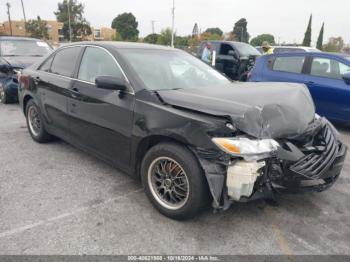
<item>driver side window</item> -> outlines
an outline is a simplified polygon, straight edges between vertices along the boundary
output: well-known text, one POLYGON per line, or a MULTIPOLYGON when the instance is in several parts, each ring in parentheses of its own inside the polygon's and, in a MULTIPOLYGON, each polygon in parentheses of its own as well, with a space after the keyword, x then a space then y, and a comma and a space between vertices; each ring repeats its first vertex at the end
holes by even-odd
POLYGON ((99 76, 109 76, 118 77, 122 78, 123 76, 122 72, 111 55, 104 50, 100 48, 94 47, 87 47, 84 53, 80 66, 78 75, 78 79, 89 82, 95 83, 95 79, 99 76))

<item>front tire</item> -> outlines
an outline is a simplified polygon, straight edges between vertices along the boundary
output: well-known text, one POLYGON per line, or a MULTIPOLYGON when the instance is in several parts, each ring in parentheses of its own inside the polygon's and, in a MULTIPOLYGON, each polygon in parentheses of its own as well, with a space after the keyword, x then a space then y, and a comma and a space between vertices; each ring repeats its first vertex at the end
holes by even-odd
POLYGON ((207 184, 202 170, 195 156, 186 147, 173 143, 161 143, 151 148, 146 154, 141 165, 141 175, 143 187, 148 198, 158 211, 167 217, 178 220, 182 220, 192 218, 198 214, 208 203, 209 195, 207 184))
POLYGON ((52 136, 46 131, 44 124, 43 117, 39 108, 32 99, 27 103, 26 110, 26 116, 27 126, 30 134, 34 141, 35 141, 39 143, 45 143, 51 140, 52 136))

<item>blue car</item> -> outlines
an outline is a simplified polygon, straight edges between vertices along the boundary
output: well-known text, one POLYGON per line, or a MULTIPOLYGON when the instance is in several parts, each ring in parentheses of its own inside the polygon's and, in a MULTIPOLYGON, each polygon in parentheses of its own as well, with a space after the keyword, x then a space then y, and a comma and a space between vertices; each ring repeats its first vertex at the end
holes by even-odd
POLYGON ((49 54, 54 50, 46 42, 39 39, 23 37, 0 36, 0 102, 5 103, 5 104, 18 101, 18 88, 17 73, 21 70, 33 64, 42 60, 44 56, 49 54))
POLYGON ((307 53, 282 53, 263 56, 258 59, 250 75, 249 81, 256 82, 289 82, 306 84, 314 100, 318 115, 324 116, 333 121, 350 123, 350 55, 343 54, 315 52, 307 53))

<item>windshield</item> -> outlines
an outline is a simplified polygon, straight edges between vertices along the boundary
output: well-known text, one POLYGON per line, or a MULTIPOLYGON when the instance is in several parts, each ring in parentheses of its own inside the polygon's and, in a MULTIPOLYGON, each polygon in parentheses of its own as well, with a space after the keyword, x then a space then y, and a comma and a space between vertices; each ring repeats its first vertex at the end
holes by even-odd
POLYGON ((260 56, 261 54, 257 49, 250 45, 249 44, 236 42, 237 43, 234 43, 235 48, 237 49, 241 56, 252 56, 250 55, 256 56, 260 56))
POLYGON ((51 48, 46 42, 38 40, 0 40, 0 52, 1 56, 44 56, 51 52, 52 50, 51 48))
POLYGON ((199 88, 225 84, 231 82, 227 78, 211 67, 193 56, 181 51, 154 50, 138 49, 123 49, 122 55, 145 85, 147 89, 153 90, 176 89, 199 88))

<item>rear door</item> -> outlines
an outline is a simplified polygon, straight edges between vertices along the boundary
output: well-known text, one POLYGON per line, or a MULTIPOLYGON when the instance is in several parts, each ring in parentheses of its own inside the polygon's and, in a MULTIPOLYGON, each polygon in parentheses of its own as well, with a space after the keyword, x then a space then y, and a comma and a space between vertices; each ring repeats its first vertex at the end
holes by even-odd
POLYGON ((68 126, 67 103, 68 93, 69 89, 72 85, 73 81, 71 77, 74 75, 79 55, 82 49, 81 47, 77 46, 73 47, 67 47, 59 50, 45 61, 39 68, 35 76, 33 74, 33 81, 35 86, 36 86, 47 125, 48 131, 63 138, 68 138, 68 126))
POLYGON ((332 58, 320 55, 313 55, 310 59, 310 65, 307 76, 305 76, 307 85, 314 99, 317 111, 320 115, 325 116, 331 119, 345 121, 350 121, 350 86, 346 84, 342 78, 343 73, 350 72, 350 66, 336 57, 332 58))
POLYGON ((70 131, 72 141, 80 146, 92 151, 101 157, 121 167, 127 167, 129 163, 130 153, 131 134, 133 123, 134 93, 127 91, 116 91, 96 88, 95 79, 99 76, 110 76, 126 78, 119 65, 113 55, 103 48, 99 47, 87 46, 81 60, 79 69, 76 76, 76 80, 71 89, 68 105, 70 118, 70 131))
POLYGON ((286 55, 283 54, 271 56, 271 58, 266 60, 267 64, 265 64, 263 72, 262 71, 263 77, 263 81, 268 82, 288 82, 301 83, 305 83, 305 74, 304 76, 306 65, 306 55, 300 54, 290 55, 286 55))

